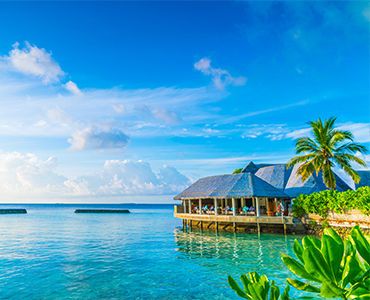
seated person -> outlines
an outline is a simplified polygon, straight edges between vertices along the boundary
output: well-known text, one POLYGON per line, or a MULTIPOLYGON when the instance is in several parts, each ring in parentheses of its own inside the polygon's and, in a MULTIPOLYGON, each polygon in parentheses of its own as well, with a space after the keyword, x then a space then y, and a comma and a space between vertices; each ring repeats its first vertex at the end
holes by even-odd
POLYGON ((248 211, 248 213, 254 215, 255 213, 255 207, 251 206, 248 211))
POLYGON ((227 214, 228 214, 229 209, 230 211, 230 206, 227 206, 224 210, 226 215, 227 214))
POLYGON ((193 213, 197 213, 198 209, 198 206, 197 206, 193 208, 193 213))
POLYGON ((206 205, 203 209, 204 212, 208 212, 209 210, 208 205, 206 205))
POLYGON ((246 215, 247 211, 248 213, 249 208, 246 206, 245 205, 242 209, 241 215, 242 214, 246 215))

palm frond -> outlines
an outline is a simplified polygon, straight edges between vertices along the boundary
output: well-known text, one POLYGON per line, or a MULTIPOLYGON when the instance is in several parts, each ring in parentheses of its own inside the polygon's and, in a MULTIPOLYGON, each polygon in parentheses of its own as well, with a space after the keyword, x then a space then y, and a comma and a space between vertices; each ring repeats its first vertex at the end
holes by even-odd
POLYGON ((287 168, 289 168, 299 163, 306 162, 306 161, 315 157, 315 154, 305 154, 307 155, 303 155, 295 157, 290 160, 287 165, 287 168))
POLYGON ((325 185, 329 188, 333 190, 335 190, 336 184, 335 176, 333 170, 332 171, 333 164, 330 162, 323 165, 323 167, 322 172, 323 170, 323 178, 325 185))
POLYGON ((315 171, 315 167, 312 161, 307 161, 307 162, 301 165, 298 169, 296 175, 297 173, 297 177, 300 175, 302 177, 302 181, 305 182, 315 171))
POLYGON ((334 152, 341 153, 349 152, 354 153, 359 152, 363 154, 364 154, 368 153, 368 149, 364 146, 360 144, 356 143, 346 143, 335 149, 334 148, 334 152))
POLYGON ((335 159, 338 164, 352 179, 356 184, 358 184, 360 180, 360 177, 358 173, 352 168, 347 159, 343 159, 342 157, 336 157, 335 159))

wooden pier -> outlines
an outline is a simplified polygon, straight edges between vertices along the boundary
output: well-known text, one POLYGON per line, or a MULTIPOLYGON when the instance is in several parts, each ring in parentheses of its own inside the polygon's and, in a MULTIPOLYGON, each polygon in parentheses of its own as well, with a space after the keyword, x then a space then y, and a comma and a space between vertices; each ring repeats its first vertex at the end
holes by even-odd
POLYGON ((287 233, 287 231, 297 233, 304 233, 305 229, 300 221, 295 221, 293 217, 287 216, 276 216, 272 217, 268 216, 260 216, 226 215, 204 214, 182 213, 178 213, 174 212, 174 217, 182 219, 184 226, 204 228, 210 229, 210 228, 218 230, 232 230, 236 231, 240 230, 244 231, 248 228, 254 227, 259 234, 261 231, 261 227, 269 228, 268 232, 277 231, 287 233))
POLYGON ((23 214, 27 213, 27 210, 25 209, 0 209, 0 214, 23 214))
POLYGON ((130 211, 129 210, 125 210, 109 209, 77 209, 76 208, 75 213, 130 213, 130 211))

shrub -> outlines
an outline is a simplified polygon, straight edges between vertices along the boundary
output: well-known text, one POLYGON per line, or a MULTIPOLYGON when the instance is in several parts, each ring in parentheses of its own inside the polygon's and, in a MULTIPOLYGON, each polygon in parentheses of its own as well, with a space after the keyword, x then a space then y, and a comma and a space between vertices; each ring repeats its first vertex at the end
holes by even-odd
POLYGON ((310 219, 310 223, 312 227, 313 225, 313 227, 317 225, 317 224, 316 220, 312 219, 310 219))
POLYGON ((326 220, 322 220, 321 224, 322 228, 329 228, 329 222, 326 220))
POLYGON ((317 214, 326 219, 328 210, 330 209, 339 214, 343 213, 346 210, 358 209, 364 214, 368 216, 370 215, 370 187, 365 186, 357 189, 356 191, 350 190, 344 192, 340 192, 329 190, 322 191, 318 193, 314 193, 307 195, 301 194, 294 200, 293 209, 293 216, 297 217, 301 216, 305 213, 310 213, 317 214))

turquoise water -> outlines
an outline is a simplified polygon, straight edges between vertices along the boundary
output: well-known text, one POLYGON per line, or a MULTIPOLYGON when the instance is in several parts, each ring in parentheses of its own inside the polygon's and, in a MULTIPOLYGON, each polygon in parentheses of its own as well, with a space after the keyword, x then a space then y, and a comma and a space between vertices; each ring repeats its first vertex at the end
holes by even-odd
MULTIPOLYGON (((252 234, 218 233, 193 229, 191 232, 183 230, 181 220, 173 218, 173 205, 0 205, 0 208, 19 207, 26 208, 29 214, 9 215, 0 215, 0 299, 204 299, 239 299, 227 285, 227 275, 230 274, 236 278, 249 271, 258 271, 277 281, 280 287, 285 286, 285 278, 292 275, 284 266, 280 258, 281 253, 293 255, 292 248, 295 236, 264 234, 258 235, 252 234), (94 208, 94 207, 117 208, 129 208, 132 214, 74 214, 75 208, 94 208)), ((292 290, 293 299, 301 294, 292 290)))

